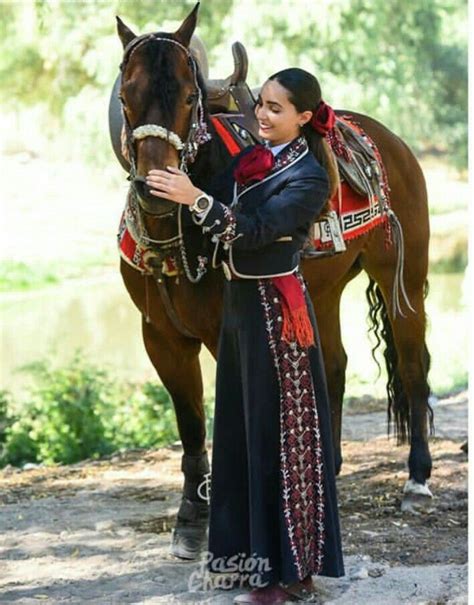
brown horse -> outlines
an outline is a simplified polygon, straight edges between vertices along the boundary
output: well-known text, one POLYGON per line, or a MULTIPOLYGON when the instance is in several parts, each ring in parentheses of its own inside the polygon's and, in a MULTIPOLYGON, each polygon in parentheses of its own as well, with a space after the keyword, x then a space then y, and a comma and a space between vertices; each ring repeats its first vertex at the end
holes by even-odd
MULTIPOLYGON (((433 431, 433 414, 428 402, 430 390, 427 378, 430 358, 425 342, 425 298, 427 290, 429 227, 426 186, 420 166, 407 145, 380 123, 366 116, 345 111, 345 115, 352 115, 378 146, 386 168, 391 194, 391 206, 398 218, 404 234, 404 276, 407 295, 415 312, 408 309, 394 317, 388 311, 391 307, 392 286, 397 270, 397 252, 384 246, 384 229, 377 228, 348 243, 345 253, 323 259, 302 261, 302 270, 308 283, 319 324, 331 404, 336 470, 341 469, 341 423, 347 357, 341 340, 340 319, 340 299, 345 286, 362 270, 370 277, 367 295, 373 327, 379 343, 383 337, 386 344, 385 358, 388 374, 388 427, 394 419, 398 444, 410 441, 409 478, 405 484, 403 506, 409 506, 411 498, 430 500, 431 494, 426 482, 430 476, 432 463, 428 445, 428 424, 433 431)), ((197 186, 205 190, 211 176, 223 170, 231 158, 210 122, 207 110, 205 82, 187 50, 196 25, 198 4, 177 31, 138 37, 118 18, 118 33, 124 47, 120 95, 124 110, 128 147, 132 162, 131 190, 138 204, 143 227, 156 251, 157 266, 177 242, 178 222, 177 204, 151 196, 143 179, 150 169, 184 165, 187 157, 189 174, 197 186), (202 119, 213 138, 193 145, 193 138, 199 130, 199 112, 202 108, 202 119), (146 124, 155 126, 139 136, 134 136, 135 129, 146 124), (187 143, 180 153, 170 132, 187 143)), ((185 479, 183 497, 174 534, 172 552, 181 557, 194 558, 204 544, 207 506, 201 491, 209 471, 205 446, 205 418, 201 370, 198 356, 203 343, 215 357, 221 317, 222 271, 209 269, 200 279, 193 279, 188 265, 189 253, 180 264, 184 274, 178 281, 155 272, 159 279, 143 274, 122 260, 121 271, 127 290, 142 315, 143 340, 151 361, 173 400, 184 453, 182 467, 185 479)))

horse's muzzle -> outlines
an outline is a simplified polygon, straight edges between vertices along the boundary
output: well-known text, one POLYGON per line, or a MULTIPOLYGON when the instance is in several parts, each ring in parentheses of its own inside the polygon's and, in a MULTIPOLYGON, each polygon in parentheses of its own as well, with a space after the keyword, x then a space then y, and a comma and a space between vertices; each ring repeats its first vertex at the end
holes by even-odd
POLYGON ((138 176, 132 181, 137 194, 140 207, 147 213, 157 216, 164 215, 168 215, 176 209, 176 203, 172 201, 152 195, 150 189, 145 180, 144 177, 138 176))

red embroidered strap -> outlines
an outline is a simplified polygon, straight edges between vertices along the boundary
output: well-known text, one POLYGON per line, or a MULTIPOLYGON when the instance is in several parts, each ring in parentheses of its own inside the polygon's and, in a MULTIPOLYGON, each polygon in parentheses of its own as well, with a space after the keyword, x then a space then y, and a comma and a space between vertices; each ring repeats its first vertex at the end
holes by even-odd
POLYGON ((231 134, 225 127, 221 122, 217 116, 211 116, 212 122, 217 132, 222 140, 226 146, 230 154, 233 156, 237 155, 241 150, 237 142, 233 138, 231 134))
POLYGON ((282 296, 282 313, 283 317, 282 334, 282 338, 287 342, 292 342, 296 340, 300 346, 307 348, 315 343, 313 330, 309 315, 303 290, 299 281, 295 275, 291 274, 286 276, 276 277, 272 278, 272 281, 282 296))

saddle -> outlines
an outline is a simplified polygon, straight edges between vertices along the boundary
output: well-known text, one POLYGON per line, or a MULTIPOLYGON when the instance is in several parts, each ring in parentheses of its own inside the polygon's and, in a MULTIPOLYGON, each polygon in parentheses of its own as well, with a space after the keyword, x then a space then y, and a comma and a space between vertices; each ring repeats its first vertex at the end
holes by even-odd
POLYGON ((377 154, 373 145, 362 133, 357 132, 355 128, 347 123, 343 117, 337 117, 334 136, 330 137, 328 141, 336 158, 341 180, 345 181, 356 193, 372 200, 377 199, 381 205, 385 197, 382 185, 382 171, 377 154))
POLYGON ((224 79, 207 79, 205 83, 206 85, 208 100, 208 107, 212 113, 241 111, 245 107, 241 107, 241 102, 253 98, 246 81, 248 70, 248 58, 246 50, 242 43, 237 41, 232 44, 232 50, 234 65, 234 70, 232 74, 224 79), (243 99, 240 98, 243 92, 243 99))
POLYGON ((241 148, 261 141, 258 135, 258 125, 253 111, 256 100, 246 81, 248 70, 248 58, 246 50, 242 43, 237 41, 232 44, 232 51, 234 63, 234 72, 225 79, 209 79, 205 81, 207 93, 208 108, 214 119, 214 124, 218 121, 221 127, 226 130, 236 138, 241 148))
MULTIPOLYGON (((368 200, 369 209, 378 203, 379 213, 368 211, 363 205, 358 213, 347 216, 343 219, 343 211, 340 198, 338 213, 333 209, 314 224, 302 252, 303 258, 319 258, 336 254, 346 250, 345 239, 345 226, 349 226, 353 220, 368 227, 378 221, 376 215, 384 216, 389 202, 388 195, 388 185, 381 158, 375 145, 358 124, 354 123, 352 117, 342 115, 337 117, 335 128, 328 134, 328 142, 336 160, 341 181, 364 200, 368 200), (314 246, 314 240, 318 240, 323 244, 331 246, 317 251, 314 246)), ((354 237, 351 233, 352 225, 347 238, 354 237)), ((333 205, 339 201, 332 199, 333 205)))

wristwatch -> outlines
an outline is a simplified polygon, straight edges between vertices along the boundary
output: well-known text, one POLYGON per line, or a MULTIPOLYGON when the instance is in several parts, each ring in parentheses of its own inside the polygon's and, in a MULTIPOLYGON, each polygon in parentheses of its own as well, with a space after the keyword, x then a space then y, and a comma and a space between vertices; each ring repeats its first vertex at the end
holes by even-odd
POLYGON ((209 208, 213 201, 213 198, 205 193, 201 193, 201 194, 197 196, 193 204, 189 206, 189 211, 198 213, 203 212, 209 208))

